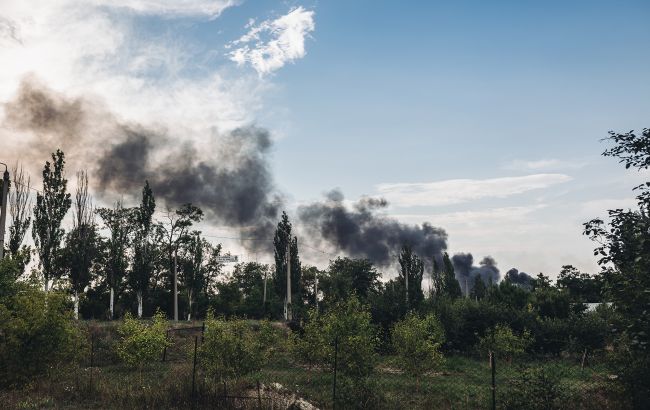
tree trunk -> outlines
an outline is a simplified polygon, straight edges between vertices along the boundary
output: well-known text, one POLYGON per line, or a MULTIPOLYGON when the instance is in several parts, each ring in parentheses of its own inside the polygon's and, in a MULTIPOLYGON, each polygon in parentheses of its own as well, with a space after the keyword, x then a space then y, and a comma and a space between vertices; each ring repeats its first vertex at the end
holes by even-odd
POLYGON ((138 318, 142 318, 143 308, 143 298, 142 291, 138 291, 137 293, 138 309, 138 318))
POLYGON ((192 292, 190 289, 188 292, 188 311, 187 320, 189 321, 191 320, 192 306, 192 292))
POLYGON ((79 318, 79 296, 77 290, 75 290, 74 299, 75 299, 74 306, 74 311, 75 319, 78 320, 79 318))
POLYGON ((174 317, 174 321, 178 321, 178 303, 177 280, 177 252, 175 249, 174 253, 173 272, 173 299, 174 317))
POLYGON ((111 320, 112 320, 114 316, 114 290, 112 286, 110 289, 109 314, 110 321, 111 320))

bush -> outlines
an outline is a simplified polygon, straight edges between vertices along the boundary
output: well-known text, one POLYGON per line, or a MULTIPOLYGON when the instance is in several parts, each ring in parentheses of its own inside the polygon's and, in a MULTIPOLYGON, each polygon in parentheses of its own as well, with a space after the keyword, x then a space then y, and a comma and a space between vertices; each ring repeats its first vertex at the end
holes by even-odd
POLYGON ((249 374, 257 371, 263 366, 267 359, 270 346, 266 343, 272 338, 262 337, 253 330, 247 321, 238 319, 226 320, 222 318, 215 318, 210 310, 206 319, 204 340, 198 351, 199 358, 202 368, 206 371, 207 375, 225 382, 238 379, 249 374))
POLYGON ((327 338, 322 328, 323 324, 319 315, 318 311, 314 309, 307 312, 307 321, 304 327, 302 335, 295 333, 290 333, 290 347, 293 357, 297 358, 300 362, 305 363, 310 370, 314 365, 326 363, 328 352, 327 348, 328 344, 327 338))
POLYGON ((555 367, 535 367, 522 369, 519 376, 509 381, 508 386, 499 396, 499 401, 503 409, 511 409, 550 410, 566 408, 567 399, 565 389, 561 384, 561 374, 555 367))
POLYGON ((519 335, 515 334, 510 327, 504 324, 499 324, 489 330, 485 336, 480 339, 479 344, 479 348, 482 352, 486 353, 491 351, 499 357, 504 358, 509 361, 516 355, 524 353, 533 340, 529 331, 525 330, 519 335))
POLYGON ((51 292, 47 294, 37 289, 16 284, 15 293, 0 300, 0 368, 0 385, 9 386, 17 386, 26 383, 39 376, 45 375, 49 372, 64 371, 67 367, 77 365, 81 355, 87 352, 87 339, 72 319, 71 310, 65 295, 51 292))
POLYGON ((127 312, 124 317, 123 323, 119 326, 118 331, 120 338, 116 346, 116 351, 118 355, 128 366, 141 369, 148 363, 159 360, 165 347, 170 345, 167 335, 167 322, 163 313, 159 311, 154 315, 152 323, 148 324, 145 322, 134 318, 127 312))
POLYGON ((423 318, 418 317, 415 313, 409 313, 405 319, 395 324, 392 333, 392 339, 394 348, 398 356, 400 366, 410 375, 417 378, 419 387, 419 379, 422 374, 440 365, 443 361, 443 357, 439 350, 441 345, 444 341, 444 331, 440 322, 436 317, 430 314, 423 318))

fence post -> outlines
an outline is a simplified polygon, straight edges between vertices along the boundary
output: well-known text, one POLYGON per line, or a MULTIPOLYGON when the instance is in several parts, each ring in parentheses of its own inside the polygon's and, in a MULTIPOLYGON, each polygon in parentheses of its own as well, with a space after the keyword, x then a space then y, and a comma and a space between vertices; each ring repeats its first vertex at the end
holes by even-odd
POLYGON ((93 382, 93 377, 94 357, 94 334, 91 334, 91 342, 90 363, 90 378, 89 376, 90 391, 92 394, 93 382))
POLYGON ((490 360, 491 376, 491 382, 492 404, 492 410, 496 410, 496 389, 495 376, 496 372, 495 365, 495 358, 494 353, 490 350, 489 356, 490 360))
POLYGON ((335 410, 336 408, 336 395, 337 373, 337 367, 338 345, 338 336, 335 337, 334 346, 334 363, 333 384, 333 409, 335 410))
MULTIPOLYGON (((165 362, 166 360, 167 344, 165 344, 163 352, 162 362, 165 362)), ((170 329, 166 330, 166 341, 168 341, 169 337, 169 330, 170 329)))
POLYGON ((258 378, 257 383, 257 388, 258 404, 258 408, 261 410, 262 408, 262 402, 261 395, 260 382, 258 378))
POLYGON ((196 374, 197 358, 198 336, 195 336, 194 356, 193 361, 192 385, 192 405, 194 408, 195 400, 195 378, 196 374))

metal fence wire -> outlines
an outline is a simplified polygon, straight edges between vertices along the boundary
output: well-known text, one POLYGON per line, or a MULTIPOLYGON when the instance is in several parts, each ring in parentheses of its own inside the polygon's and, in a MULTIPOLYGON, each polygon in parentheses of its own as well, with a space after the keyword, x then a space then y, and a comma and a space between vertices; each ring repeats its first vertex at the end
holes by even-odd
POLYGON ((403 370, 394 356, 389 354, 379 355, 370 372, 360 375, 351 373, 346 362, 345 341, 336 339, 331 342, 334 348, 330 364, 307 366, 294 359, 289 348, 278 348, 258 370, 238 379, 222 380, 209 377, 199 358, 205 326, 169 328, 170 346, 160 353, 160 359, 135 369, 126 367, 114 352, 118 339, 112 331, 94 331, 87 345, 87 357, 72 377, 50 385, 50 392, 63 407, 66 401, 85 408, 124 408, 331 409, 579 409, 628 408, 604 357, 587 353, 558 356, 505 355, 493 352, 471 354, 447 353, 440 367, 416 377, 403 370))

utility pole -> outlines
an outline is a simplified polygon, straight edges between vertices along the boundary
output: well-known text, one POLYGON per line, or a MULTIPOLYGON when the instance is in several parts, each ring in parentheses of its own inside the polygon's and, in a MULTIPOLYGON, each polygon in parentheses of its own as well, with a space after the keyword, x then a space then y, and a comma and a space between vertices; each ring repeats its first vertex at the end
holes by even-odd
POLYGON ((318 310, 318 273, 316 270, 315 275, 315 306, 317 312, 318 310))
POLYGON ((287 292, 285 300, 285 320, 290 321, 292 320, 292 316, 291 307, 292 303, 291 298, 291 255, 290 251, 291 247, 291 237, 289 237, 289 241, 287 245, 287 251, 286 255, 287 263, 287 292))
POLYGON ((267 291, 267 273, 265 270, 264 274, 264 278, 263 295, 263 303, 264 307, 266 305, 267 291))
POLYGON ((173 274, 173 278, 174 306, 174 321, 178 321, 178 302, 177 279, 177 250, 178 244, 177 244, 175 249, 174 250, 174 257, 173 274))
POLYGON ((3 182, 1 202, 0 223, 0 259, 4 258, 4 244, 5 228, 8 203, 7 197, 9 185, 10 182, 8 169, 6 164, 0 163, 5 166, 5 170, 3 176, 3 182))

